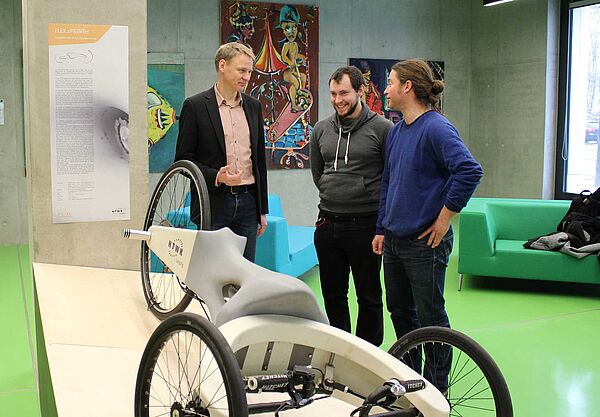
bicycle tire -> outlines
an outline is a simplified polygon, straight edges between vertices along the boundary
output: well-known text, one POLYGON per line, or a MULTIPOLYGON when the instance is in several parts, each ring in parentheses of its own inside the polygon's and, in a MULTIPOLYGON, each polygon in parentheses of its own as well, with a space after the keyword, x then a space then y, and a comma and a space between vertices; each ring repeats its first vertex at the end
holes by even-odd
POLYGON ((448 382, 446 395, 451 408, 450 416, 472 417, 477 416, 513 417, 512 403, 509 390, 505 380, 499 368, 490 355, 474 340, 462 333, 449 328, 432 326, 417 329, 403 336, 387 352, 423 375, 427 366, 423 362, 415 368, 414 357, 418 355, 417 361, 422 361, 426 355, 420 355, 424 348, 432 354, 432 349, 438 349, 437 352, 442 352, 442 346, 447 345, 451 348, 451 366, 447 381, 448 382), (481 378, 475 368, 468 367, 469 361, 475 364, 481 373, 481 378), (484 379, 488 387, 481 390, 480 382, 484 379), (484 397, 489 391, 491 398, 484 397), (473 400, 469 405, 465 404, 468 400, 473 400))
MULTIPOLYGON (((210 206, 207 187, 200 169, 192 161, 182 160, 171 165, 161 177, 152 195, 144 221, 144 230, 148 230, 153 225, 190 228, 209 230, 211 222, 210 217, 210 206), (195 194, 198 210, 192 211, 191 207, 192 193, 195 194)), ((141 275, 143 292, 149 309, 158 319, 163 320, 174 314, 184 311, 190 303, 194 295, 149 248, 144 240, 141 245, 141 275)))
POLYGON ((150 337, 141 359, 136 380, 134 407, 134 417, 153 417, 161 415, 175 415, 248 417, 248 409, 245 388, 238 363, 230 346, 216 326, 206 319, 193 313, 179 313, 163 321, 150 337))

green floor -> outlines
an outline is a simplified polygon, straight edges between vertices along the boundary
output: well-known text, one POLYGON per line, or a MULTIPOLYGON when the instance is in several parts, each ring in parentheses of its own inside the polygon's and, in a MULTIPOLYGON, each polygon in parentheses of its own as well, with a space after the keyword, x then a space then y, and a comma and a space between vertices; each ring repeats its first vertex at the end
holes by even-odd
POLYGON ((34 366, 33 346, 35 346, 34 317, 32 297, 32 283, 28 250, 26 245, 18 246, 0 246, 0 333, 2 341, 0 345, 0 415, 9 416, 40 417, 40 410, 34 366))
MULTIPOLYGON (((596 351, 600 342, 600 286, 472 277, 466 276, 462 292, 457 292, 457 273, 456 258, 452 257, 448 270, 446 290, 447 307, 452 326, 474 338, 490 352, 503 372, 510 388, 516 417, 600 417, 600 359, 596 351)), ((31 346, 35 346, 32 318, 31 283, 27 246, 0 246, 0 330, 3 341, 0 345, 0 416, 41 417, 35 380, 31 346)), ((317 267, 302 277, 319 294, 318 272, 317 267)), ((391 324, 387 319, 383 349, 389 347, 395 340, 391 324)))
MULTIPOLYGON (((600 355, 596 350, 600 344, 600 286, 466 276, 461 293, 458 290, 457 257, 452 255, 447 274, 445 293, 448 313, 452 327, 467 334, 481 344, 494 358, 504 375, 512 396, 515 417, 600 417, 600 355)), ((383 349, 387 350, 396 340, 388 313, 383 312, 386 319, 383 349)), ((302 277, 322 300, 318 279, 318 269, 314 269, 302 277)), ((351 320, 356 323, 356 309, 354 300, 351 320)), ((349 299, 356 300, 352 287, 349 299)))

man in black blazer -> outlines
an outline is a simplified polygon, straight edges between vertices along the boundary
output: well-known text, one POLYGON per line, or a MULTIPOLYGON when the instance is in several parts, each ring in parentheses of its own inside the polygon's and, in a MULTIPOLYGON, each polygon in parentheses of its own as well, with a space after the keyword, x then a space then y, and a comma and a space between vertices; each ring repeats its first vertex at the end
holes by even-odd
MULTIPOLYGON (((175 160, 190 160, 197 164, 207 183, 211 205, 211 221, 213 230, 228 227, 235 233, 248 239, 243 256, 254 262, 257 236, 261 235, 266 228, 266 215, 268 208, 263 118, 260 101, 242 92, 248 83, 253 69, 254 55, 251 49, 239 43, 232 42, 223 45, 216 51, 215 62, 218 79, 216 84, 208 90, 186 99, 181 112, 175 160)), ((197 203, 192 200, 192 211, 197 203)))

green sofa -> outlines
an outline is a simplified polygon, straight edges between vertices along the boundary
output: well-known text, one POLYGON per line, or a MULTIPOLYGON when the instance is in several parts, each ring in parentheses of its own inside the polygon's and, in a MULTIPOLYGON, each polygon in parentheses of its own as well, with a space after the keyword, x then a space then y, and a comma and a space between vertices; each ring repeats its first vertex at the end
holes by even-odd
POLYGON ((522 248, 523 243, 529 239, 556 231, 556 227, 568 209, 571 201, 555 200, 472 198, 460 214, 459 255, 458 266, 460 291, 464 274, 486 276, 518 278, 600 284, 600 263, 594 254, 580 260, 559 252, 543 251, 522 248))

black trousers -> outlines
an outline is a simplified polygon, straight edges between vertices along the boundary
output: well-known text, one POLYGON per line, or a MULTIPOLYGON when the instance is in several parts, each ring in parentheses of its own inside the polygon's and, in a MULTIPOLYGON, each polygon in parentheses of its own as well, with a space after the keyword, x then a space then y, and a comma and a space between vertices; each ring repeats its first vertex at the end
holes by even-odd
POLYGON ((351 269, 355 286, 358 305, 358 315, 356 329, 357 336, 377 346, 383 342, 383 318, 382 291, 380 277, 381 257, 372 252, 372 241, 375 235, 375 226, 378 215, 348 217, 320 214, 314 237, 315 246, 319 262, 321 287, 324 299, 326 312, 331 325, 337 328, 350 332, 351 327, 348 303, 349 275, 351 269))

